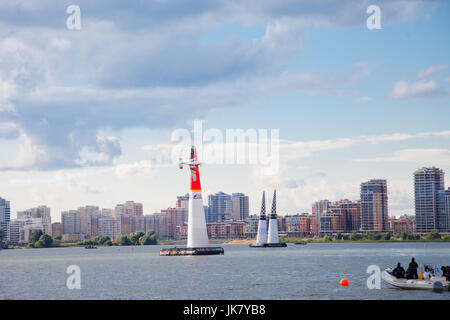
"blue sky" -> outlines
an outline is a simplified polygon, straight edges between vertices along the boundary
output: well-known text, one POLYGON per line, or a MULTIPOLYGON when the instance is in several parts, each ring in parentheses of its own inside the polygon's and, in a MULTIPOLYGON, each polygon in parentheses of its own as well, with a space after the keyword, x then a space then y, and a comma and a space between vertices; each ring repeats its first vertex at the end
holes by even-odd
POLYGON ((58 222, 61 211, 89 204, 107 208, 128 200, 143 202, 146 215, 173 205, 176 196, 187 191, 187 177, 174 166, 157 167, 150 160, 174 146, 169 137, 175 128, 191 128, 195 119, 204 120, 204 129, 280 129, 280 170, 269 176, 261 174, 259 165, 204 165, 201 173, 205 192, 243 192, 250 195, 250 212, 257 213, 262 190, 278 189, 280 214, 310 211, 312 202, 322 199, 358 198, 359 183, 371 178, 388 178, 390 214, 413 213, 412 174, 417 167, 435 165, 450 173, 450 64, 448 56, 450 41, 450 7, 446 1, 376 1, 381 10, 381 30, 369 30, 366 25, 368 1, 213 1, 205 3, 190 1, 160 2, 80 1, 82 30, 68 30, 65 26, 67 1, 8 1, 0 3, 0 147, 8 152, 0 153, 0 196, 12 201, 12 212, 44 204, 51 206, 53 219, 58 222))

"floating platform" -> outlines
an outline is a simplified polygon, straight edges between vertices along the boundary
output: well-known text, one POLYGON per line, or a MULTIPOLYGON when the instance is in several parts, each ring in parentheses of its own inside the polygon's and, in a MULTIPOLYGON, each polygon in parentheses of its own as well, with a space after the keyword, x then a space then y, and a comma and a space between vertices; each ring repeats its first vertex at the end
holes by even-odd
POLYGON ((287 244, 285 243, 268 243, 264 244, 260 244, 262 245, 254 244, 250 244, 249 247, 258 248, 262 248, 279 247, 287 247, 287 244))
POLYGON ((295 242, 294 245, 307 245, 307 242, 295 242))
POLYGON ((175 256, 206 255, 223 255, 225 250, 221 247, 207 247, 185 248, 179 248, 175 247, 173 248, 169 248, 161 249, 160 252, 160 256, 175 256))

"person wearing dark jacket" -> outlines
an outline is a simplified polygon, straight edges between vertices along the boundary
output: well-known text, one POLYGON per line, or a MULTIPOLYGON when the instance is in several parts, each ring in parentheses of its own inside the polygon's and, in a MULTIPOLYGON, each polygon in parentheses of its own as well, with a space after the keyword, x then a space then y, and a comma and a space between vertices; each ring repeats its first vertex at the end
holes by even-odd
POLYGON ((442 266, 441 269, 444 277, 446 277, 446 280, 449 281, 450 281, 450 266, 442 266))
POLYGON ((418 279, 417 268, 418 270, 418 264, 416 263, 414 258, 413 257, 406 272, 406 278, 409 279, 418 279))
POLYGON ((405 271, 403 267, 401 266, 400 261, 397 265, 397 266, 393 271, 393 275, 397 278, 405 278, 405 271))

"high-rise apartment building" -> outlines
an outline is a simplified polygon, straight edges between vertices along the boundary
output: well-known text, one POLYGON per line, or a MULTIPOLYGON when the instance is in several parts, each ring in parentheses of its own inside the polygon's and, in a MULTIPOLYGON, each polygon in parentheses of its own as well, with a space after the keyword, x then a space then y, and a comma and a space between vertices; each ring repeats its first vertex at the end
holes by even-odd
POLYGON ((362 231, 379 232, 388 230, 388 206, 387 183, 386 179, 373 179, 369 181, 361 184, 361 227, 362 231))
POLYGON ((24 220, 35 219, 34 225, 35 224, 39 225, 42 224, 42 231, 47 234, 52 235, 51 218, 51 209, 44 205, 43 206, 39 206, 35 208, 31 208, 24 211, 17 211, 17 220, 24 220))
POLYGON ((176 208, 183 208, 188 209, 189 205, 189 195, 188 193, 182 196, 178 196, 177 199, 176 204, 176 208))
POLYGON ((330 208, 331 212, 338 213, 343 216, 342 227, 344 232, 356 232, 360 231, 361 227, 361 204, 359 200, 354 202, 346 199, 335 202, 330 208))
POLYGON ((39 218, 23 217, 23 218, 12 220, 10 223, 10 228, 8 236, 8 241, 12 244, 24 243, 28 243, 31 235, 33 231, 38 230, 44 231, 43 219, 39 218))
POLYGON ((327 212, 328 212, 328 207, 330 206, 331 202, 332 201, 326 200, 316 201, 312 206, 312 214, 317 217, 327 212))
MULTIPOLYGON (((325 200, 318 201, 313 204, 312 207, 312 216, 313 214, 316 218, 316 224, 317 232, 321 231, 320 230, 320 217, 328 212, 328 209, 331 203, 330 201, 325 199, 325 200)), ((328 229, 328 227, 325 227, 325 229, 328 229)))
POLYGON ((168 219, 168 225, 167 236, 171 237, 175 237, 177 234, 177 227, 183 226, 183 225, 187 224, 188 220, 188 209, 184 208, 169 208, 167 209, 161 210, 161 214, 166 215, 168 219))
POLYGON ((66 211, 62 212, 61 216, 62 234, 81 234, 81 225, 80 214, 78 210, 68 210, 70 211, 66 211))
POLYGON ((348 233, 361 231, 361 206, 360 201, 351 201, 346 199, 333 202, 326 200, 322 200, 314 203, 312 209, 314 221, 311 220, 311 233, 314 234, 320 233, 325 234, 334 234, 340 232, 348 233))
POLYGON ((89 226, 90 218, 92 215, 100 212, 100 210, 98 206, 91 206, 87 205, 87 206, 78 208, 78 211, 80 215, 80 232, 89 236, 91 235, 91 230, 89 230, 89 226))
POLYGON ((122 214, 126 215, 135 216, 142 216, 143 214, 143 207, 142 203, 137 203, 133 201, 126 201, 125 204, 119 204, 115 207, 114 211, 116 215, 122 214))
POLYGON ((450 191, 445 191, 444 176, 443 170, 433 167, 422 167, 414 172, 414 183, 415 205, 416 227, 417 232, 430 232, 434 230, 445 232, 450 231, 450 218, 449 207, 446 203, 446 199, 450 191))
POLYGON ((98 231, 98 235, 102 235, 107 236, 111 239, 114 239, 121 234, 121 222, 120 217, 104 216, 103 216, 96 219, 98 231))
POLYGON ((10 202, 0 197, 0 226, 3 230, 5 235, 8 235, 9 230, 10 218, 10 202))
POLYGON ((56 223, 52 223, 52 235, 53 237, 62 235, 61 223, 59 222, 54 222, 56 223))
POLYGON ((233 193, 231 197, 232 205, 232 216, 233 220, 237 221, 240 220, 242 221, 249 217, 249 197, 245 195, 242 193, 233 193))
POLYGON ((208 195, 208 205, 207 222, 211 222, 226 221, 232 219, 232 203, 231 196, 222 192, 215 193, 217 194, 208 195))

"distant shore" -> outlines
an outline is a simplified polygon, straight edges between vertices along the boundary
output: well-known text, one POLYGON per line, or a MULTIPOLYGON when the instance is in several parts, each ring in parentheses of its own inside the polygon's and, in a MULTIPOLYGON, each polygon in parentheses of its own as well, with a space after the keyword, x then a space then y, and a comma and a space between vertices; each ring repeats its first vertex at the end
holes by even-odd
POLYGON ((254 239, 235 239, 237 240, 232 240, 224 242, 224 244, 250 244, 255 243, 256 240, 254 239))
MULTIPOLYGON (((313 238, 280 238, 280 242, 291 244, 304 242, 305 243, 388 243, 397 242, 412 243, 419 242, 423 243, 440 242, 450 242, 450 240, 446 239, 436 239, 430 240, 426 239, 406 240, 399 239, 381 240, 336 240, 334 239, 330 241, 322 238, 315 239, 313 238)), ((223 242, 223 244, 252 244, 256 242, 256 239, 237 239, 223 242)))
MULTIPOLYGON (((407 239, 405 240, 396 238, 392 238, 388 240, 383 239, 377 240, 366 239, 356 240, 331 239, 321 238, 298 238, 280 237, 280 241, 288 244, 301 243, 301 242, 308 243, 391 243, 395 242, 412 243, 421 243, 444 242, 450 242, 450 238, 436 239, 407 239)), ((215 244, 219 245, 222 244, 252 244, 256 242, 256 239, 245 239, 223 240, 213 239, 209 241, 211 245, 215 244)), ((175 245, 186 246, 186 240, 163 240, 157 243, 160 245, 175 245)), ((53 245, 47 248, 84 247, 86 246, 84 244, 76 243, 58 243, 57 245, 53 245)), ((2 249, 39 249, 37 248, 32 248, 25 246, 11 246, 2 249)), ((117 244, 113 244, 112 246, 117 246, 117 244)), ((102 247, 102 244, 97 246, 102 247)), ((129 247, 134 245, 128 245, 129 247)))

